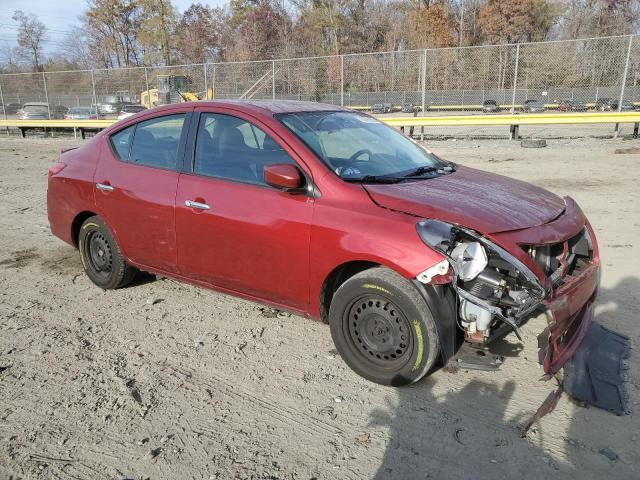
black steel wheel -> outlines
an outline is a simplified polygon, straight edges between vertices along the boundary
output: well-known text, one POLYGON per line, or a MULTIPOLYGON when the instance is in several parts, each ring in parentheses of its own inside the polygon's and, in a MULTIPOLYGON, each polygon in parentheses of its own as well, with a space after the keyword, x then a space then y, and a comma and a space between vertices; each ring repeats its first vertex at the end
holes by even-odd
POLYGON ((407 362, 413 342, 412 328, 408 320, 399 308, 381 295, 373 295, 365 295, 356 299, 348 310, 344 313, 347 317, 346 322, 348 326, 346 333, 356 350, 360 352, 364 357, 384 368, 393 368, 407 362))
POLYGON ((87 251, 87 268, 91 269, 92 273, 96 276, 101 278, 108 279, 113 269, 113 254, 110 246, 103 233, 99 230, 90 230, 84 238, 83 243, 83 251, 87 251))
POLYGON ((135 275, 137 270, 126 263, 114 238, 106 224, 99 217, 95 216, 87 219, 81 226, 78 241, 79 250, 84 269, 90 279, 99 287, 105 289, 112 289, 124 286, 131 282, 135 275))
POLYGON ((329 319, 333 341, 342 358, 357 373, 365 378, 380 384, 397 386, 414 383, 428 373, 439 353, 439 346, 435 322, 428 305, 411 282, 389 269, 378 267, 356 274, 339 287, 331 301, 329 319))

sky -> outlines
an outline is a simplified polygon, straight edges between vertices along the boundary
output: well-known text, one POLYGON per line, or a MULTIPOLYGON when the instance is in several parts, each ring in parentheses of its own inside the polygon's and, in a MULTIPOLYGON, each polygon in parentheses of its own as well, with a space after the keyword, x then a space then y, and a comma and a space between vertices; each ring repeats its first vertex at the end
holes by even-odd
MULTIPOLYGON (((12 46, 16 46, 17 23, 11 18, 15 10, 21 10, 27 13, 35 13, 48 29, 48 39, 44 49, 45 55, 51 55, 68 34, 73 31, 73 26, 79 24, 78 17, 82 15, 87 5, 86 0, 0 0, 0 44, 3 48, 7 43, 12 46)), ((212 6, 228 3, 224 0, 209 1, 205 0, 171 0, 180 13, 184 12, 192 3, 200 3, 212 6)))

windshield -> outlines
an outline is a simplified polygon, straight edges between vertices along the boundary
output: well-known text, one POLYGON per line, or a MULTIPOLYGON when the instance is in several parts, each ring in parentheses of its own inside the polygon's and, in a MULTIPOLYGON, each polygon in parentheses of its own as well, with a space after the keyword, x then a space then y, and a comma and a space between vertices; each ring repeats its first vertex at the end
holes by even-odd
POLYGON ((343 112, 322 111, 282 114, 276 117, 299 138, 333 171, 341 178, 346 180, 355 179, 365 179, 369 177, 404 177, 413 173, 419 168, 421 173, 428 169, 437 169, 450 166, 431 153, 392 128, 367 115, 354 112, 343 112))

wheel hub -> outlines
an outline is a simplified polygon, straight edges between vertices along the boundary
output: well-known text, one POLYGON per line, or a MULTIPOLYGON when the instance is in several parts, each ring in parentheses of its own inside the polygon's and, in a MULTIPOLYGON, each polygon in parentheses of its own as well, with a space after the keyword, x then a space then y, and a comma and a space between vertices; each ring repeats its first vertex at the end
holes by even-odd
POLYGON ((111 249, 107 240, 100 232, 94 232, 88 239, 88 246, 90 265, 96 273, 107 273, 111 271, 112 263, 112 256, 111 249))
POLYGON ((358 351, 370 361, 386 365, 405 360, 410 351, 410 332, 409 323, 397 307, 382 297, 374 296, 367 296, 355 301, 348 312, 349 332, 352 341, 358 351))

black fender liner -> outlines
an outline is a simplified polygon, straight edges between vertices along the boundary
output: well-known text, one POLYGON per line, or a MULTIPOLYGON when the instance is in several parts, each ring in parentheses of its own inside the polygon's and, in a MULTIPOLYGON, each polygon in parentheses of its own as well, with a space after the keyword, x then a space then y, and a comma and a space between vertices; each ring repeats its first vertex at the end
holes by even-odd
POLYGON ((446 365, 449 360, 456 354, 463 340, 457 325, 457 299, 455 293, 449 284, 435 285, 422 283, 414 278, 412 282, 426 302, 434 317, 440 344, 440 355, 443 365, 446 365))

